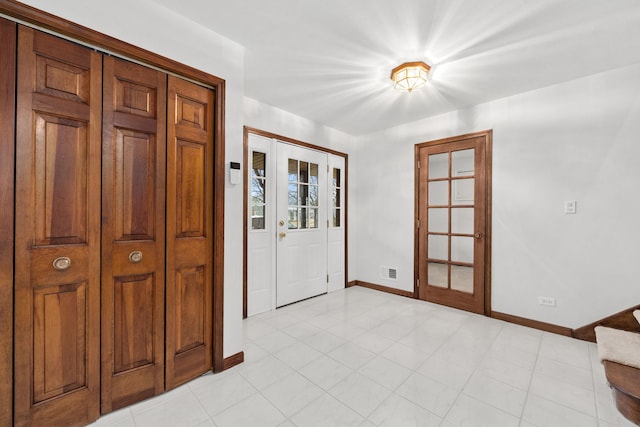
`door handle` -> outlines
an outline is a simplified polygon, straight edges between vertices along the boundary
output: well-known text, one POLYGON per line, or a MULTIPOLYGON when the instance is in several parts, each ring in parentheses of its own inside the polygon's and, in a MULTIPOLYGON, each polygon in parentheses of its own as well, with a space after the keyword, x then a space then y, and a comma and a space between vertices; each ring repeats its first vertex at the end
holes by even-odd
POLYGON ((141 251, 136 250, 131 252, 130 253, 128 257, 128 258, 131 263, 138 263, 142 261, 143 256, 141 251))
POLYGON ((477 239, 481 239, 483 236, 483 234, 479 232, 475 233, 475 238, 477 239))
POLYGON ((284 220, 280 220, 279 223, 280 226, 284 226, 285 225, 285 221, 284 220))
POLYGON ((280 232, 279 234, 279 238, 284 238, 286 235, 286 233, 284 232, 280 232))
POLYGON ((71 265, 71 259, 68 257, 58 257, 53 260, 52 265, 55 270, 60 271, 64 271, 68 269, 71 265))

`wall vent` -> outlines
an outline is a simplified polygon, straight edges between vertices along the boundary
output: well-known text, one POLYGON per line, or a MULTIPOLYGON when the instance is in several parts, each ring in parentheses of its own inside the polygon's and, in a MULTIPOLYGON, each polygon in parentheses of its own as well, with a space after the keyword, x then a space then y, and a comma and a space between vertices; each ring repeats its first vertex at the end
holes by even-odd
POLYGON ((387 279, 393 280, 397 280, 397 270, 396 268, 381 266, 380 269, 380 274, 382 278, 387 279))

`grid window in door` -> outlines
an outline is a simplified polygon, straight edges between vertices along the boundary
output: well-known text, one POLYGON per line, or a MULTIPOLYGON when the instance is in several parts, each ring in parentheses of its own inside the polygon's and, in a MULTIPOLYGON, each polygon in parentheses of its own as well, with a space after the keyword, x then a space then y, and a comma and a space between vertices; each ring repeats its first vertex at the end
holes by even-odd
POLYGON ((311 229, 318 228, 318 164, 291 159, 288 159, 288 229, 311 229))
POLYGON ((252 154, 251 185, 251 226, 252 230, 265 230, 266 198, 266 154, 255 150, 252 154))
POLYGON ((474 237, 474 192, 475 182, 474 161, 475 149, 468 149, 428 155, 427 236, 427 283, 432 286, 473 293, 474 237))

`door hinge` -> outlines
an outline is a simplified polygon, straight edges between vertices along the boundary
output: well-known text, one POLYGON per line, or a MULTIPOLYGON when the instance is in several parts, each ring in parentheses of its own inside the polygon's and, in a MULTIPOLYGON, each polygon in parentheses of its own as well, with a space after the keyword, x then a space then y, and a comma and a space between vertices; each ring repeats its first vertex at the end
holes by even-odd
POLYGON ((327 165, 327 172, 331 171, 330 170, 330 167, 328 163, 327 165))
POLYGON ((420 169, 420 161, 418 161, 417 164, 417 168, 420 169))
POLYGON ((329 221, 327 218, 327 227, 329 227, 329 221))
POLYGON ((420 220, 417 220, 417 228, 420 228, 420 220))
POLYGON ((419 288, 419 279, 417 279, 416 282, 416 287, 419 288))
POLYGON ((327 274, 326 279, 326 283, 329 283, 329 274, 327 274))

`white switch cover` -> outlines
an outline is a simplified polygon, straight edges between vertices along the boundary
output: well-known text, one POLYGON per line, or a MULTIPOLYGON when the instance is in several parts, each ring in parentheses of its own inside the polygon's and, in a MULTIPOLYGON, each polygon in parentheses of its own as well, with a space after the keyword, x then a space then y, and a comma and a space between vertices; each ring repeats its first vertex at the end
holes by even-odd
POLYGON ((564 202, 564 213, 567 214, 575 214, 576 212, 576 206, 577 202, 574 200, 567 200, 565 201, 564 202))

